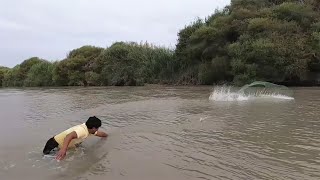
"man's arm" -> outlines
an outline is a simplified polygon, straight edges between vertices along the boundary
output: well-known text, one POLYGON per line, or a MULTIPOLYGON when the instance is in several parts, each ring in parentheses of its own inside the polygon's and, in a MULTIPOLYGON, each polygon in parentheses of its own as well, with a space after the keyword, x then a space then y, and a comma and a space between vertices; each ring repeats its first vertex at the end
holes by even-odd
POLYGON ((95 134, 95 136, 102 137, 107 137, 108 135, 108 134, 102 131, 97 131, 95 134))
POLYGON ((64 142, 62 147, 59 151, 56 157, 57 160, 61 160, 66 156, 66 152, 69 145, 72 139, 78 138, 77 137, 77 135, 75 131, 74 131, 70 133, 65 137, 64 142))

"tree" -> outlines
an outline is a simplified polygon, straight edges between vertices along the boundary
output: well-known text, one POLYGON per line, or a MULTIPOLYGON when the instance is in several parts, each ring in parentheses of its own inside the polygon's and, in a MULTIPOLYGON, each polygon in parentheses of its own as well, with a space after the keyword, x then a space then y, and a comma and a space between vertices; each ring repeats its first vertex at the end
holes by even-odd
POLYGON ((49 86, 53 85, 52 74, 53 73, 54 65, 51 63, 47 61, 44 61, 37 64, 34 64, 30 69, 27 75, 27 77, 25 81, 25 86, 49 86))
POLYGON ((196 25, 187 27, 179 32, 189 32, 184 34, 183 39, 179 36, 176 53, 178 60, 184 65, 179 69, 185 69, 185 74, 181 74, 181 78, 187 79, 188 73, 197 83, 204 84, 210 84, 222 81, 228 81, 232 80, 234 84, 240 85, 257 80, 263 80, 275 82, 293 81, 294 82, 307 80, 309 72, 318 69, 319 55, 319 48, 318 33, 320 28, 319 24, 320 16, 318 5, 318 1, 310 0, 301 1, 295 0, 232 0, 230 6, 228 6, 221 11, 217 11, 206 19, 204 23, 197 23, 196 25))
POLYGON ((27 75, 32 66, 39 63, 43 62, 44 60, 37 57, 32 57, 28 59, 23 61, 20 65, 20 69, 18 70, 20 70, 19 74, 22 81, 24 81, 27 77, 27 75))
MULTIPOLYGON (((88 85, 85 74, 88 72, 94 72, 95 70, 95 64, 96 59, 100 54, 102 52, 103 48, 92 46, 83 46, 81 47, 73 50, 69 52, 66 59, 65 59, 60 62, 58 62, 54 69, 53 78, 56 85, 65 86, 69 85, 70 86, 84 86, 88 85)), ((98 85, 96 84, 92 84, 92 81, 90 85, 98 85)))
POLYGON ((4 74, 3 80, 2 82, 2 86, 6 87, 21 86, 23 85, 23 81, 21 79, 21 74, 20 65, 16 65, 16 66, 11 69, 10 69, 5 73, 4 74))
POLYGON ((0 87, 4 86, 3 85, 4 78, 5 74, 9 71, 9 68, 1 66, 0 67, 0 87))

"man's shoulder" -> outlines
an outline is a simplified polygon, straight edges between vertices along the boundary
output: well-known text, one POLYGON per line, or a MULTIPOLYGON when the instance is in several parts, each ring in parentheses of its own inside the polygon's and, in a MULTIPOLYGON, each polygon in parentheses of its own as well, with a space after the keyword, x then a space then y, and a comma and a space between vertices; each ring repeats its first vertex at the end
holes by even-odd
POLYGON ((86 127, 85 123, 80 123, 82 124, 77 124, 71 127, 72 128, 86 127))
POLYGON ((84 124, 86 123, 81 123, 83 124, 79 124, 75 126, 74 126, 73 130, 74 130, 78 133, 84 134, 88 135, 89 133, 86 125, 84 124))
POLYGON ((83 124, 79 124, 78 126, 83 128, 86 129, 87 129, 87 127, 85 123, 81 123, 83 124))

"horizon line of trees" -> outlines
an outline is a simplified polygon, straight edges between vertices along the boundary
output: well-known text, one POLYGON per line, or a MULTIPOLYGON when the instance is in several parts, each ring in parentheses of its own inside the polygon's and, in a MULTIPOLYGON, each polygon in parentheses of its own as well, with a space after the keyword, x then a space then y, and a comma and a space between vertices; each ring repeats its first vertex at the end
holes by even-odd
POLYGON ((40 86, 134 86, 148 84, 209 85, 226 83, 240 86, 255 81, 267 81, 281 84, 287 82, 295 83, 307 81, 319 85, 320 79, 320 1, 314 0, 232 0, 230 5, 221 10, 217 10, 211 15, 204 19, 198 19, 185 27, 178 32, 178 40, 175 49, 171 49, 146 43, 126 42, 117 42, 106 48, 91 46, 87 45, 70 51, 64 60, 51 62, 37 57, 30 58, 12 68, 0 67, 0 86, 5 87, 40 86))

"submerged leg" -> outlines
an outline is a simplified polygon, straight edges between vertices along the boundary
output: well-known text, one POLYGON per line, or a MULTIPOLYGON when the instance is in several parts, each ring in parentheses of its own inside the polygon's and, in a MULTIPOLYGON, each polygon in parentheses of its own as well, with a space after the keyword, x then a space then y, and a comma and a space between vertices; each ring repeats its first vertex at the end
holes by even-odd
POLYGON ((46 144, 43 150, 43 154, 49 154, 51 151, 52 150, 57 147, 58 147, 58 144, 53 137, 49 139, 46 144))

